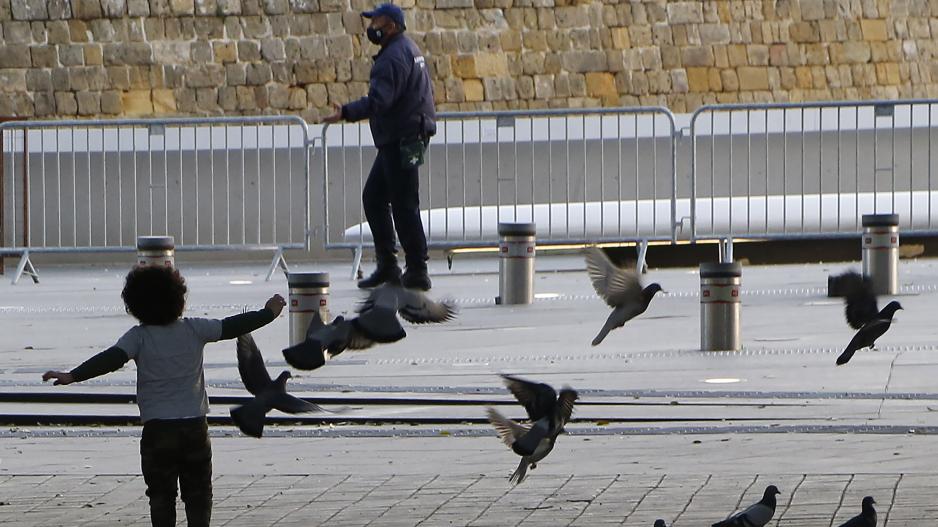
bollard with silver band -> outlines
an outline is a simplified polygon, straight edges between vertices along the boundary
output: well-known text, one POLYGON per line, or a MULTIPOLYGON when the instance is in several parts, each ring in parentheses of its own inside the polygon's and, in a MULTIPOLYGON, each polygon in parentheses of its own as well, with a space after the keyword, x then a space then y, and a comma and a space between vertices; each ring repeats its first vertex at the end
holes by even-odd
POLYGON ((863 275, 870 277, 875 293, 893 295, 898 293, 899 227, 899 214, 870 214, 862 216, 863 233, 862 238, 862 271, 863 275))
POLYGON ((742 268, 739 262, 727 263, 701 263, 699 269, 701 292, 700 290, 701 351, 718 351, 727 350, 736 351, 741 349, 740 324, 740 291, 742 268))
POLYGON ((496 299, 496 303, 505 305, 516 304, 529 304, 533 302, 534 296, 534 267, 536 247, 535 235, 536 231, 534 223, 506 223, 498 223, 499 243, 499 295, 496 299))
POLYGON ((287 274, 287 279, 289 290, 289 345, 293 346, 304 341, 308 327, 314 313, 318 312, 320 317, 324 324, 330 323, 328 306, 329 284, 329 274, 325 272, 292 272, 287 274))
POLYGON ((153 265, 170 267, 174 267, 174 236, 139 236, 136 241, 137 249, 137 265, 153 265))

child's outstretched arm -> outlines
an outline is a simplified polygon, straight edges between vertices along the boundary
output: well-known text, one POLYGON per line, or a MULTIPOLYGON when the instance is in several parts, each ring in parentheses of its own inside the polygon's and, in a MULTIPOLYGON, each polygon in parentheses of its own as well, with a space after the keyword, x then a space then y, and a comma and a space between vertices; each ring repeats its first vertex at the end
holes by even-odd
POLYGON ((125 351, 118 347, 113 346, 90 358, 69 372, 52 371, 48 371, 43 374, 42 378, 44 382, 51 379, 55 379, 54 385, 66 385, 75 382, 79 382, 115 371, 121 368, 129 359, 125 351))
POLYGON ((268 324, 278 317, 286 303, 281 295, 275 294, 267 300, 264 308, 256 311, 243 313, 228 317, 222 320, 222 329, 221 340, 231 339, 253 331, 268 324))

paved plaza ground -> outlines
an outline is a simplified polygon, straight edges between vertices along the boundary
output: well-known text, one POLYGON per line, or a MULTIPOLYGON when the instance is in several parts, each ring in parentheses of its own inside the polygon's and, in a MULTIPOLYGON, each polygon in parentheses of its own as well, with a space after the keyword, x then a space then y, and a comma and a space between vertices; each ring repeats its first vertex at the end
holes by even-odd
MULTIPOLYGON (((743 352, 703 353, 699 349, 699 278, 695 269, 651 269, 644 279, 658 281, 669 294, 655 298, 647 312, 594 347, 589 344, 609 310, 593 292, 579 256, 539 256, 533 306, 495 306, 497 260, 458 258, 452 271, 433 261, 434 296, 456 299, 460 318, 443 326, 407 327, 408 337, 398 343, 340 356, 318 371, 295 372, 287 387, 307 397, 361 399, 332 405, 332 424, 268 426, 262 439, 243 437, 233 426, 213 426, 215 525, 623 525, 650 526, 659 517, 676 526, 705 526, 758 499, 768 483, 782 490, 773 525, 834 527, 857 513, 862 496, 875 495, 881 526, 938 526, 938 260, 902 260, 900 301, 905 308, 874 351, 860 351, 846 367, 833 362, 851 336, 840 301, 826 297, 827 275, 849 268, 849 264, 744 266, 742 317, 743 352), (517 488, 507 482, 519 459, 480 420, 492 402, 511 418, 523 416, 495 373, 510 373, 580 390, 580 404, 556 448, 517 488), (401 404, 375 404, 374 397, 401 399, 401 404)), ((6 426, 0 432, 0 525, 148 525, 147 506, 139 464, 139 426, 6 426)), ((0 393, 132 394, 134 367, 67 388, 42 385, 39 375, 49 368, 70 368, 113 343, 134 321, 122 311, 119 295, 126 266, 48 266, 38 261, 41 284, 0 282, 0 393)), ((181 257, 177 264, 189 280, 189 315, 221 317, 262 304, 271 293, 288 293, 283 275, 264 283, 264 264, 191 264, 181 257)), ((0 403, 0 415, 137 416, 134 404, 0 403)), ((210 396, 243 395, 232 341, 206 347, 206 379, 210 396)), ((332 276, 330 307, 334 315, 351 312, 360 295, 349 278, 349 264, 291 262, 295 270, 328 270, 332 276)), ((272 373, 286 367, 279 350, 288 344, 287 313, 254 335, 272 373)), ((211 416, 227 417, 230 405, 215 403, 211 416)))

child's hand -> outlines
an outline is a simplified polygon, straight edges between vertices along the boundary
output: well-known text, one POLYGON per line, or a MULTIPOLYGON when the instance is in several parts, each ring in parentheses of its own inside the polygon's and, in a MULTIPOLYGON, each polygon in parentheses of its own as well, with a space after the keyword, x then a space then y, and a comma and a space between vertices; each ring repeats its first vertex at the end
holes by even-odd
POLYGON ((275 317, 279 316, 283 308, 286 304, 286 302, 282 296, 278 294, 274 294, 266 303, 265 308, 271 311, 275 316, 275 317))
POLYGON ((44 382, 45 382, 51 379, 55 379, 54 385, 65 385, 70 384, 75 381, 73 377, 70 373, 64 372, 52 371, 48 371, 43 374, 42 378, 44 382))

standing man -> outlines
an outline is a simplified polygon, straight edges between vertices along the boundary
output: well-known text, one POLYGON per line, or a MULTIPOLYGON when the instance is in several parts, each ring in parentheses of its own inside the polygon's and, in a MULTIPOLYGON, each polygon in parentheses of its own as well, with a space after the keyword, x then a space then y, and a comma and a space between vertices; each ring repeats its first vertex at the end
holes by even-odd
POLYGON ((356 121, 368 118, 374 142, 378 152, 363 190, 363 208, 374 240, 377 268, 371 275, 358 283, 359 288, 372 288, 387 282, 401 282, 404 287, 427 290, 431 287, 426 264, 428 257, 426 239, 419 212, 418 172, 431 136, 436 132, 434 100, 429 74, 424 57, 413 41, 403 34, 406 28, 403 11, 393 4, 385 3, 361 15, 371 20, 366 32, 368 40, 380 47, 370 73, 370 85, 368 95, 343 106, 336 105, 336 112, 325 118, 323 122, 356 121), (406 271, 402 275, 396 256, 395 227, 406 257, 406 271))

